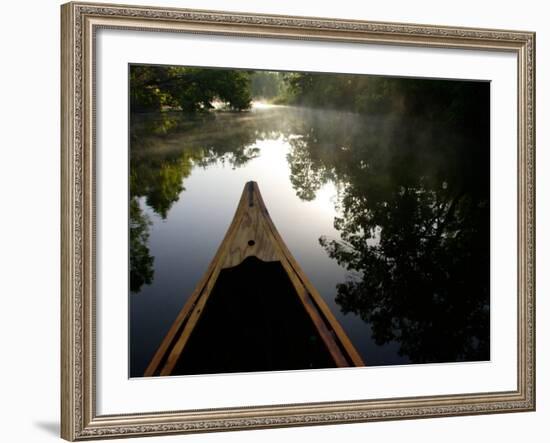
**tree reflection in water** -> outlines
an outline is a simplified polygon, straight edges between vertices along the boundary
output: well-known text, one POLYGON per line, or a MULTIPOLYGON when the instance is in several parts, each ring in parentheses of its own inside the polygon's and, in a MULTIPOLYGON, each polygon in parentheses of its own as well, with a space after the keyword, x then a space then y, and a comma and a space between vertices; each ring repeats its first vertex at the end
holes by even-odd
POLYGON ((151 256, 148 245, 149 235, 149 230, 151 222, 148 216, 142 212, 136 197, 131 197, 129 209, 130 215, 130 222, 129 226, 130 236, 130 291, 133 293, 138 293, 144 284, 151 284, 154 273, 154 257, 151 256))
MULTIPOLYGON (((320 238, 320 242, 330 256, 355 274, 356 278, 338 284, 336 301, 344 312, 353 312, 370 324, 376 344, 398 341, 401 355, 408 356, 411 362, 431 362, 489 360, 489 138, 488 85, 481 84, 464 91, 459 113, 451 101, 424 112, 396 111, 362 125, 348 129, 346 135, 331 141, 334 128, 323 126, 315 128, 293 143, 293 152, 289 157, 293 185, 298 195, 307 200, 311 199, 324 180, 333 179, 339 186, 339 214, 334 223, 342 239, 320 238)), ((333 121, 334 126, 343 125, 341 121, 333 121)))
POLYGON ((173 113, 157 113, 154 118, 137 114, 132 115, 131 133, 130 178, 130 288, 132 293, 139 293, 143 284, 151 284, 154 274, 154 259, 150 254, 147 243, 149 236, 150 219, 142 210, 137 198, 144 197, 146 204, 164 220, 172 206, 178 200, 185 189, 184 182, 194 167, 206 167, 210 164, 217 162, 227 163, 233 167, 239 167, 257 155, 259 151, 252 146, 256 137, 253 131, 243 128, 232 133, 233 137, 221 138, 224 131, 224 122, 207 115, 184 115, 173 113), (211 134, 220 134, 219 138, 213 138, 211 134), (179 135, 183 137, 184 144, 182 144, 179 135))

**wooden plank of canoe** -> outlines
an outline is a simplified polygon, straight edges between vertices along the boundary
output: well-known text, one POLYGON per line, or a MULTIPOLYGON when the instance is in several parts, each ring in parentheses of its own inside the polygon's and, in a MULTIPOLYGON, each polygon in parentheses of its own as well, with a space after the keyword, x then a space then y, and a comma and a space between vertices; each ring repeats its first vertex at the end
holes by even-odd
POLYGON ((280 260, 280 253, 274 240, 266 226, 262 209, 258 195, 254 182, 248 182, 245 187, 237 212, 234 218, 236 226, 236 228, 227 244, 222 246, 218 252, 223 257, 221 267, 226 268, 237 266, 249 256, 255 256, 260 259, 267 262, 276 261, 280 260))

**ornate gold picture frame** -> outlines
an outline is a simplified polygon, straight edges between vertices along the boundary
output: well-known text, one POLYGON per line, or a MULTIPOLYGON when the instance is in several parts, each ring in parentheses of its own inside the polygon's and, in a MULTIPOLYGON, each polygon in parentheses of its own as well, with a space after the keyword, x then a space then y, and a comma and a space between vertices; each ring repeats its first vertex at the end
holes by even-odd
POLYGON ((74 2, 62 5, 62 58, 61 62, 62 84, 62 173, 61 182, 62 196, 61 407, 61 436, 69 441, 103 438, 328 424, 527 411, 535 410, 535 35, 531 32, 309 18, 85 3, 74 2), (248 37, 340 43, 373 44, 415 48, 466 49, 512 53, 517 56, 517 177, 509 177, 517 180, 517 390, 356 400, 235 407, 135 413, 131 410, 115 415, 97 415, 96 356, 96 251, 98 247, 96 236, 96 73, 95 68, 96 34, 99 29, 146 32, 182 33, 236 37, 248 37))

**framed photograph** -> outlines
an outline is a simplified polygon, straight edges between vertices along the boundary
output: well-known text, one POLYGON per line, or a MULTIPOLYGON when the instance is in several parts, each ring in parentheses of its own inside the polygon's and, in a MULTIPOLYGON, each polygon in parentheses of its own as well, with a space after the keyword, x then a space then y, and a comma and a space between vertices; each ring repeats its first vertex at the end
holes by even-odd
POLYGON ((81 3, 62 5, 62 438, 73 440, 527 411, 535 410, 535 34, 530 32, 81 3))

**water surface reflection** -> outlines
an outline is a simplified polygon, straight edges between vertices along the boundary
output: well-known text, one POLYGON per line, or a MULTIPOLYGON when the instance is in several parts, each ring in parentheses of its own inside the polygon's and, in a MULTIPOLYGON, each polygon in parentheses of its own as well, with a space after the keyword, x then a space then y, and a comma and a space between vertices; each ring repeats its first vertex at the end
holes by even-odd
POLYGON ((273 220, 290 249, 334 313, 368 365, 476 360, 489 359, 489 188, 488 115, 473 110, 466 121, 443 115, 421 116, 394 114, 374 115, 283 106, 261 107, 243 113, 222 112, 192 117, 179 113, 134 114, 131 121, 130 233, 131 247, 131 275, 130 320, 131 376, 139 376, 214 255, 231 220, 245 181, 257 180, 273 220))

